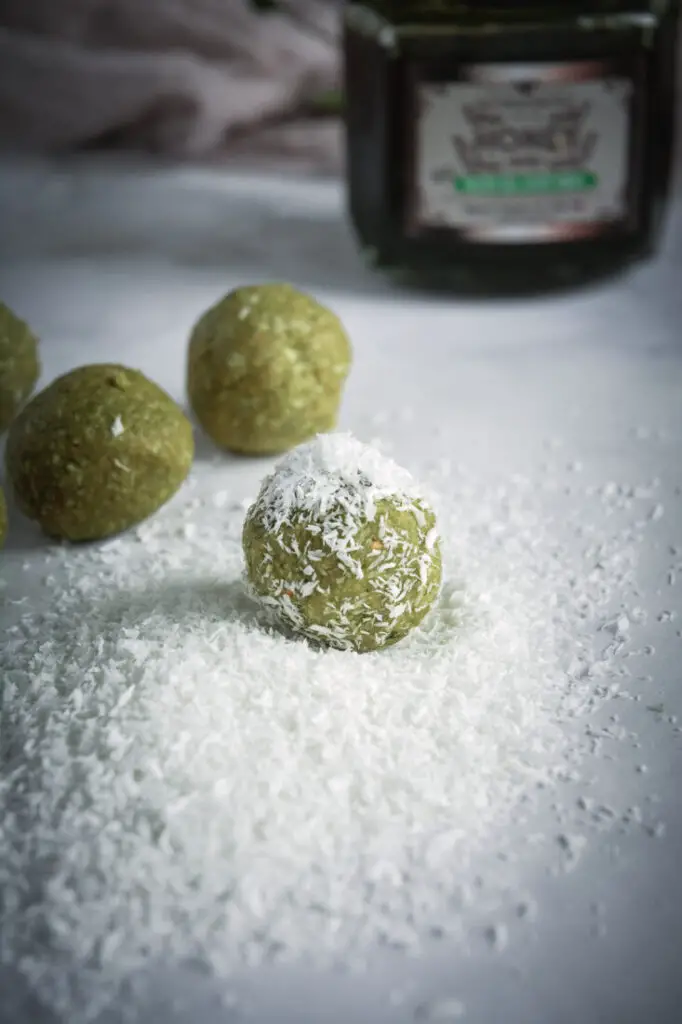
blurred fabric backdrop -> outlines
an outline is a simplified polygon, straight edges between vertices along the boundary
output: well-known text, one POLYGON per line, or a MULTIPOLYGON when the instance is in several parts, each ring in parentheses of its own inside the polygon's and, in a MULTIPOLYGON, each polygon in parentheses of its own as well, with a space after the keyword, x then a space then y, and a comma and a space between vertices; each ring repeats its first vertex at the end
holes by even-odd
POLYGON ((341 151, 338 116, 340 73, 339 30, 341 0, 163 0, 0 0, 0 147, 5 150, 55 153, 97 148, 147 151, 174 159, 256 166, 273 166, 326 175, 340 171, 341 151))

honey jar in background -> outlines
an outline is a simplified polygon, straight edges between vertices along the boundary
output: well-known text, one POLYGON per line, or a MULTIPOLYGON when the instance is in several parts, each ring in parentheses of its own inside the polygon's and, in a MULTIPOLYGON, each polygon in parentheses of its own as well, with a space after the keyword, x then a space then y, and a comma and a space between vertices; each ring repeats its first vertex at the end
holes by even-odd
POLYGON ((344 41, 348 198, 351 217, 367 261, 409 282, 490 290, 531 290, 600 277, 654 253, 661 237, 670 185, 673 150, 679 0, 475 0, 369 0, 345 6, 344 41))

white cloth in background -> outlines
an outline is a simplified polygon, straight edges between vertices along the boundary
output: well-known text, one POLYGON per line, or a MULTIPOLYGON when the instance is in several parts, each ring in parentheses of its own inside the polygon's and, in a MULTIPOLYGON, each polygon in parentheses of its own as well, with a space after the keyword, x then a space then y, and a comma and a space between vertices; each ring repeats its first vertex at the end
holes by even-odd
POLYGON ((307 104, 318 95, 339 85, 339 0, 281 0, 274 11, 261 14, 249 0, 0 0, 0 147, 52 151, 85 146, 104 140, 180 157, 230 156, 236 159, 253 156, 292 159, 326 170, 336 169, 339 159, 338 125, 307 116, 307 104))

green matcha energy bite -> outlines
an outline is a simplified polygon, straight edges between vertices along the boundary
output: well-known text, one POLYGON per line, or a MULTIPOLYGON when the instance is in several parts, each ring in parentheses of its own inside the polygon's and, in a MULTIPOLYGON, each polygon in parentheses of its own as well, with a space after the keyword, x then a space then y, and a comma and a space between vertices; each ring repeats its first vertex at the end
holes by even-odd
POLYGON ((242 532, 248 590, 280 624, 322 645, 361 652, 385 648, 402 639, 424 619, 439 594, 442 571, 441 555, 435 516, 410 474, 374 449, 345 434, 322 435, 289 453, 264 481, 256 501, 248 511, 242 532))
POLYGON ((176 403, 159 387, 140 372, 115 364, 97 364, 80 367, 58 378, 29 402, 12 424, 7 440, 6 466, 19 508, 51 537, 79 541, 102 539, 128 529, 154 513, 177 491, 188 474, 193 460, 194 446, 191 424, 176 403))
POLYGON ((25 401, 32 393, 40 373, 40 365, 38 355, 38 341, 26 323, 15 315, 4 303, 0 302, 0 434, 6 430, 25 401))
POLYGON ((237 288, 206 312, 197 323, 190 338, 187 369, 187 383, 190 405, 201 427, 218 446, 237 453, 259 455, 281 453, 335 426, 343 388, 351 363, 351 345, 340 320, 329 309, 288 284, 272 283, 237 288))

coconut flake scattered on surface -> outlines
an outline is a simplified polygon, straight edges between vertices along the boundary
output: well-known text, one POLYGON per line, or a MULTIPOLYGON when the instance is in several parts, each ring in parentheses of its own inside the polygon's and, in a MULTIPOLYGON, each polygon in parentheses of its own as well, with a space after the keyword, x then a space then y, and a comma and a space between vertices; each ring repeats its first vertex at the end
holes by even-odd
POLYGON ((464 466, 451 473, 443 461, 427 482, 438 489, 446 584, 438 608, 406 642, 384 653, 362 655, 318 650, 272 633, 242 590, 240 543, 245 494, 233 494, 231 467, 200 465, 190 486, 150 522, 104 546, 60 549, 31 559, 46 580, 43 600, 27 605, 18 580, 2 591, 6 609, 16 617, 0 651, 0 676, 4 679, 3 746, 0 958, 23 973, 38 996, 71 1024, 91 1019, 101 1004, 152 961, 202 960, 220 977, 272 957, 338 964, 366 956, 378 943, 414 950, 427 933, 465 934, 482 853, 503 847, 506 825, 531 814, 537 785, 578 777, 584 743, 571 722, 614 692, 625 669, 618 657, 632 636, 618 625, 646 521, 624 526, 618 519, 619 492, 589 496, 588 507, 548 514, 557 490, 553 474, 491 482, 464 466))

